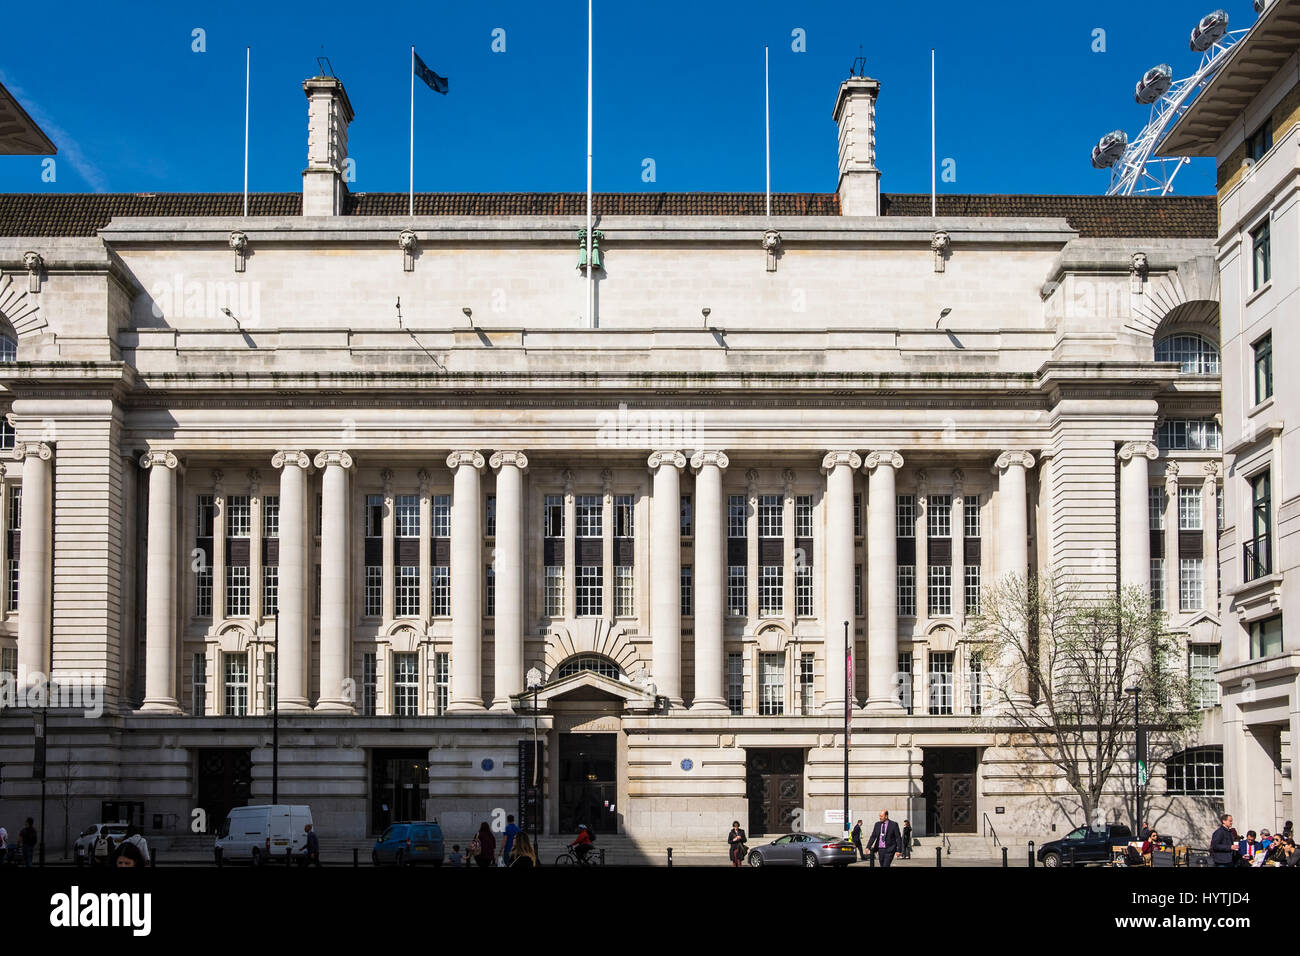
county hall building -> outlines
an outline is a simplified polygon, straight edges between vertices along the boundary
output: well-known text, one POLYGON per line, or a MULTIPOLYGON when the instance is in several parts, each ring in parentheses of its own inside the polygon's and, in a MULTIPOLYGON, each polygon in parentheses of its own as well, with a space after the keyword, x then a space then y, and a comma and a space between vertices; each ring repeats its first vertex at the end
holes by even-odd
MULTIPOLYGON (((353 105, 336 77, 307 79, 308 153, 301 194, 237 194, 0 195, 0 385, 5 417, 0 495, 0 662, 22 690, 51 671, 55 687, 102 686, 102 714, 69 697, 49 712, 46 785, 71 800, 74 831, 104 814, 131 815, 159 836, 189 832, 196 808, 219 820, 231 806, 272 799, 272 709, 279 705, 278 799, 309 804, 323 833, 359 840, 395 819, 439 818, 452 840, 501 811, 518 814, 538 754, 541 830, 565 834, 581 822, 643 848, 718 843, 734 818, 756 833, 839 828, 843 769, 846 623, 853 641, 852 814, 912 819, 917 832, 1035 837, 1083 822, 1019 771, 1011 729, 984 711, 991 695, 966 635, 985 583, 1056 567, 1099 594, 1123 582, 1149 587, 1187 644, 1186 665, 1206 688, 1201 739, 1155 768, 1149 804, 1174 833, 1207 833, 1222 796, 1222 735, 1217 706, 1221 427, 1215 198, 939 195, 883 194, 875 157, 877 80, 852 75, 828 101, 826 157, 838 126, 838 190, 834 194, 763 194, 597 194, 594 311, 589 322, 581 194, 415 194, 356 193, 344 179, 353 105)), ((19 696, 0 717, 4 799, 11 821, 37 808, 31 700, 19 696)), ((1118 785, 1110 815, 1128 820, 1118 785)))

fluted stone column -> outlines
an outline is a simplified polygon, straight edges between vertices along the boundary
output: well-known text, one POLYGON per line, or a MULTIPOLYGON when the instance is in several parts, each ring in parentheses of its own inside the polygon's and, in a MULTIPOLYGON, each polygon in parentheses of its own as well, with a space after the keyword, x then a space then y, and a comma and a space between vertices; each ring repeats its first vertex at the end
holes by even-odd
POLYGON ((728 713, 725 684, 724 626, 726 578, 725 533, 721 474, 730 462, 723 451, 698 451, 692 457, 691 466, 695 474, 695 526, 694 533, 695 614, 694 618, 695 688, 692 711, 728 713))
POLYGON ((823 713, 842 714, 845 706, 847 683, 845 664, 844 623, 848 622, 849 641, 855 640, 854 571, 855 567, 853 521, 854 477, 863 460, 855 451, 829 451, 822 460, 821 469, 826 478, 826 533, 824 642, 826 667, 826 681, 823 713))
POLYGON ((652 674, 659 695, 666 696, 674 707, 682 706, 681 677, 681 618, 680 595, 681 562, 680 525, 680 470, 686 466, 686 458, 678 450, 655 451, 648 457, 648 466, 654 472, 651 541, 651 588, 652 674))
POLYGON ((308 662, 309 638, 307 608, 307 541, 306 472, 312 462, 302 450, 279 451, 272 457, 272 466, 280 470, 279 581, 277 628, 279 648, 276 661, 277 707, 281 712, 309 710, 308 691, 308 662))
POLYGON ((1119 580, 1123 587, 1138 587, 1150 591, 1150 537, 1148 461, 1155 461, 1159 454, 1156 446, 1149 442, 1129 442, 1122 445, 1118 453, 1120 463, 1119 540, 1119 580))
POLYGON ((315 456, 314 465, 322 473, 321 581, 320 642, 320 692, 316 706, 317 711, 355 713, 357 680, 352 672, 350 613, 350 590, 351 550, 349 546, 348 519, 350 511, 348 470, 353 467, 353 459, 347 451, 321 451, 315 456))
POLYGON ((49 650, 51 621, 50 602, 51 572, 52 448, 43 442, 28 442, 21 447, 23 486, 21 506, 20 566, 18 604, 18 680, 20 688, 25 689, 49 681, 51 663, 49 650))
MULTIPOLYGON (((867 545, 868 575, 868 611, 869 615, 868 646, 869 693, 866 709, 872 712, 903 713, 896 676, 898 669, 897 599, 896 471, 903 466, 903 457, 894 450, 876 450, 866 456, 864 467, 869 476, 867 545)), ((918 568, 918 593, 923 588, 918 568)))
MULTIPOLYGON (((141 712, 181 714, 177 694, 176 667, 177 530, 176 523, 176 457, 171 451, 149 451, 140 457, 140 467, 149 471, 149 485, 147 529, 145 693, 141 712)), ((24 512, 27 503, 24 495, 24 512)))
MULTIPOLYGON (((993 471, 999 476, 998 531, 999 576, 1004 581, 1013 576, 1023 580, 1028 578, 1028 545, 1027 470, 1035 465, 1034 457, 1028 451, 1007 451, 998 456, 993 471)), ((1013 675, 1014 685, 1007 688, 1011 697, 1027 703, 1029 697, 1028 676, 1022 662, 1013 659, 1008 652, 1008 659, 1003 662, 1004 673, 1013 675)), ((1028 655, 1029 627, 1025 626, 1020 654, 1028 655)))
POLYGON ((452 682, 448 712, 484 711, 482 698, 482 574, 481 561, 482 541, 480 475, 485 463, 483 456, 475 450, 456 450, 446 458, 447 467, 454 472, 451 532, 452 652, 451 662, 452 682))
POLYGON ((521 451, 496 451, 488 462, 496 472, 496 529, 494 557, 495 589, 495 657, 493 710, 508 711, 513 709, 511 695, 524 690, 524 596, 523 475, 528 466, 527 457, 521 451))

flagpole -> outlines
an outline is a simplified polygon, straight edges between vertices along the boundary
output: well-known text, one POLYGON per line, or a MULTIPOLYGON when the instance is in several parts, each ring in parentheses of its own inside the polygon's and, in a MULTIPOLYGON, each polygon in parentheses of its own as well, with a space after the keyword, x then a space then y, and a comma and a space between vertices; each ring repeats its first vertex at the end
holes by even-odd
POLYGON ((409 200, 408 213, 411 218, 414 214, 413 193, 413 167, 414 145, 414 68, 415 50, 412 44, 411 49, 410 74, 410 147, 409 170, 409 200))
POLYGON ((766 214, 769 219, 771 215, 771 185, 770 162, 770 105, 769 82, 769 49, 765 44, 765 151, 766 173, 766 214))
POLYGON ((249 113, 251 69, 251 47, 246 46, 246 85, 245 110, 244 174, 243 205, 243 217, 248 218, 248 166, 249 144, 249 113))
POLYGON ((936 168, 935 125, 935 51, 932 47, 931 78, 931 138, 932 142, 931 159, 932 185, 932 218, 937 217, 936 168))
POLYGON ((592 260, 593 239, 592 194, 593 94, 592 40, 593 25, 592 8, 592 0, 588 0, 588 42, 587 46, 588 64, 587 91, 587 184, 586 207, 586 252, 587 274, 587 328, 594 328, 594 266, 592 260))

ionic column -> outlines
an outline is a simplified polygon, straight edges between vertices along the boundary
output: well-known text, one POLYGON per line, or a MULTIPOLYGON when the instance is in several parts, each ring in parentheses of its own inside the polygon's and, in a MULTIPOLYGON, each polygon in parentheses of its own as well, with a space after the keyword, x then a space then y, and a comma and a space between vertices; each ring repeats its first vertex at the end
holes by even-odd
POLYGON ((724 633, 726 576, 725 531, 721 474, 730 462, 723 451, 698 451, 691 458, 691 466, 695 474, 695 533, 694 537, 695 613, 695 692, 692 711, 726 713, 724 633))
POLYGON ((826 502, 825 619, 823 623, 826 681, 823 713, 843 714, 848 686, 845 668, 845 622, 848 622, 849 641, 855 641, 853 501, 855 473, 863 461, 855 451, 829 451, 822 460, 821 471, 826 477, 826 502))
POLYGON ((1211 461, 1204 464, 1204 478, 1202 498, 1203 506, 1203 557, 1205 597, 1204 606, 1218 616, 1220 612, 1218 597, 1218 511, 1217 506, 1218 478, 1221 467, 1219 462, 1211 461))
MULTIPOLYGON (((868 497, 868 608, 869 618, 868 645, 869 695, 865 709, 872 712, 903 713, 895 678, 898 669, 897 600, 897 546, 895 520, 896 500, 896 473, 904 464, 902 456, 894 450, 872 451, 866 457, 864 467, 869 476, 868 497)), ((922 584, 918 567, 918 602, 922 584)))
POLYGON ((495 575, 495 661, 493 710, 512 711, 511 695, 524 690, 524 598, 523 475, 528 466, 528 459, 521 451, 496 451, 488 463, 496 472, 496 534, 493 560, 495 575))
POLYGON ((1151 559, 1150 552, 1149 485, 1148 461, 1155 461, 1159 454, 1156 446, 1149 442, 1129 442, 1122 445, 1118 453, 1120 463, 1119 490, 1119 579, 1122 587, 1138 587, 1149 592, 1151 559))
POLYGON ((481 561, 482 543, 480 475, 485 463, 483 456, 475 450, 456 450, 445 461, 454 474, 451 531, 452 653, 451 663, 452 683, 448 712, 482 711, 482 574, 481 561))
MULTIPOLYGON (((141 712, 180 714, 181 710, 177 697, 176 672, 176 608, 177 586, 176 469, 179 461, 171 451, 149 451, 140 457, 140 467, 149 471, 147 542, 145 694, 141 712)), ((22 540, 24 563, 26 558, 27 494, 25 489, 23 501, 24 536, 22 540)), ((23 615, 19 626, 27 620, 23 615)))
POLYGON ((350 571, 351 552, 348 533, 349 501, 348 471, 353 465, 353 459, 347 451, 322 451, 315 456, 314 465, 322 473, 320 657, 320 692, 315 710, 354 713, 357 683, 352 672, 351 660, 350 599, 351 594, 350 571))
POLYGON ((306 472, 311 463, 305 452, 298 450, 279 451, 272 457, 272 466, 280 470, 279 573, 278 613, 276 624, 279 647, 276 663, 277 675, 277 708, 281 711, 304 711, 310 709, 307 690, 309 638, 307 608, 308 585, 307 568, 307 539, 306 472))
POLYGON ((682 705, 681 682, 681 618, 680 595, 681 562, 680 523, 680 470, 686 466, 686 458, 678 450, 655 451, 648 457, 648 465, 654 474, 653 487, 651 542, 651 584, 652 672, 658 695, 667 697, 674 708, 682 705))
MULTIPOLYGON (((999 577, 1006 581, 1013 575, 1028 583, 1028 557, 1027 470, 1035 465, 1033 456, 1028 451, 1007 451, 998 456, 993 470, 999 477, 998 525, 999 577)), ((1027 673, 1022 660, 1015 660, 1007 647, 1007 659, 1001 662, 1007 677, 1015 683, 1009 689, 1009 694, 1018 700, 1028 701, 1027 673)), ((1022 658, 1028 655, 1029 627, 1025 626, 1020 654, 1022 658)))

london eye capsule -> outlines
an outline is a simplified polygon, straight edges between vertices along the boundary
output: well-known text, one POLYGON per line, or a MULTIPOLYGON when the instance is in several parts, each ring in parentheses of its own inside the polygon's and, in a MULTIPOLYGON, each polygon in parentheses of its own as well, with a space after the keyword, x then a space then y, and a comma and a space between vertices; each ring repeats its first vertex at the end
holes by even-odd
POLYGON ((1101 169, 1110 168, 1121 158, 1127 146, 1127 135, 1121 130, 1116 130, 1104 135, 1093 149, 1091 162, 1094 168, 1101 169))
POLYGON ((1135 90, 1135 99, 1137 103, 1145 105, 1155 102, 1169 90, 1172 84, 1172 71, 1170 65, 1162 63, 1148 70, 1137 84, 1135 90))
POLYGON ((1191 33, 1189 44, 1191 50, 1198 52, 1206 51, 1222 38, 1227 33, 1228 15, 1224 10, 1220 9, 1212 12, 1203 17, 1191 33))

